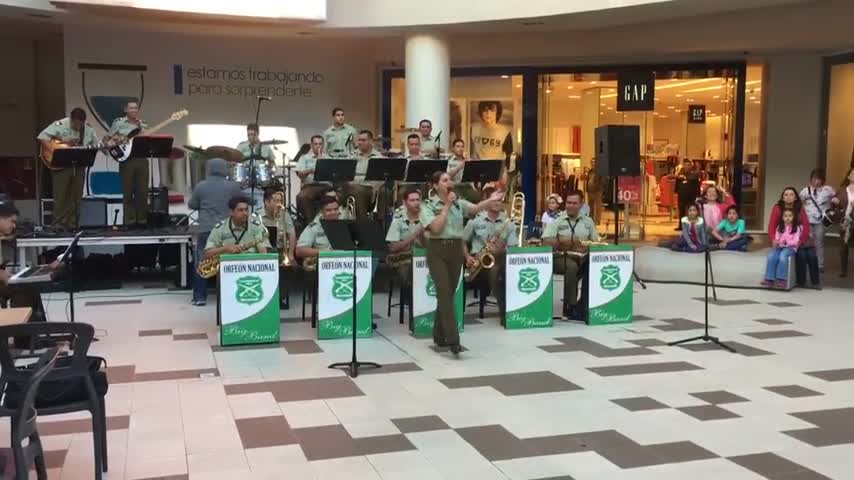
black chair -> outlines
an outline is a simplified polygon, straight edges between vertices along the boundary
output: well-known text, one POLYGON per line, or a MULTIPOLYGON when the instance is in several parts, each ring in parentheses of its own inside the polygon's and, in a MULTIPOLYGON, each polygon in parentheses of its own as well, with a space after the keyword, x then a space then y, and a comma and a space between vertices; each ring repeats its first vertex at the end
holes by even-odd
POLYGON ((412 291, 411 287, 407 287, 401 282, 398 289, 399 294, 398 303, 393 303, 393 298, 395 286, 395 280, 398 276, 397 272, 391 272, 389 278, 389 287, 387 303, 387 316, 391 319, 391 312, 394 307, 399 307, 399 324, 404 324, 404 311, 409 310, 409 317, 410 329, 413 329, 412 308, 412 291))
POLYGON ((94 336, 94 329, 90 324, 78 323, 37 322, 4 327, 0 328, 0 388, 5 394, 0 407, 15 411, 23 402, 24 384, 15 374, 14 361, 8 344, 12 338, 26 336, 42 339, 60 338, 68 340, 68 348, 74 353, 59 358, 53 370, 44 378, 35 400, 35 408, 42 416, 87 411, 92 415, 92 426, 94 446, 95 479, 100 480, 108 468, 106 419, 104 399, 108 388, 104 359, 86 355, 94 336))
POLYGON ((11 448, 14 458, 16 477, 20 479, 28 478, 30 466, 34 465, 38 480, 47 479, 47 471, 43 449, 37 430, 37 413, 34 404, 39 386, 54 366, 59 350, 55 348, 46 351, 39 357, 37 362, 22 368, 14 368, 8 376, 16 381, 25 384, 21 393, 21 400, 16 411, 0 407, 0 416, 11 418, 11 448))

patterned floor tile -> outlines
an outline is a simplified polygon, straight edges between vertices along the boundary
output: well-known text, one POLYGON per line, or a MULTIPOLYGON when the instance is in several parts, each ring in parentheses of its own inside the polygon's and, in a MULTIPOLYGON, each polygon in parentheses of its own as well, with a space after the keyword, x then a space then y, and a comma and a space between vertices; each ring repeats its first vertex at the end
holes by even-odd
POLYGON ((783 385, 781 386, 777 386, 763 387, 764 389, 789 398, 800 398, 814 396, 819 396, 824 394, 805 387, 797 385, 783 385))
MULTIPOLYGON (((775 355, 775 353, 738 342, 730 340, 722 340, 722 342, 736 350, 737 354, 748 357, 775 355)), ((698 342, 700 343, 683 344, 678 347, 695 352, 720 352, 729 355, 729 352, 710 342, 698 342)))
POLYGON ((364 396, 364 394, 353 381, 346 377, 332 377, 311 379, 275 381, 226 385, 225 390, 226 394, 231 395, 262 392, 271 392, 278 403, 286 402, 312 400, 318 400, 359 396, 364 396))
POLYGON ((745 332, 741 334, 757 339, 762 340, 785 338, 802 337, 809 336, 809 334, 794 330, 777 330, 775 331, 745 332))
POLYGON ((854 379, 854 368, 845 368, 841 369, 835 369, 809 372, 805 372, 805 374, 811 376, 830 382, 849 381, 854 379))
POLYGON ((322 353, 323 351, 315 340, 308 340, 288 340, 280 342, 282 346, 287 352, 287 353, 292 355, 322 353))
MULTIPOLYGON (((710 297, 709 299, 709 303, 718 306, 738 306, 751 305, 761 303, 756 301, 747 299, 734 299, 736 300, 720 299, 720 298, 716 300, 710 297)), ((701 302, 705 302, 705 297, 693 297, 693 299, 701 302)))
POLYGON ((785 301, 781 301, 779 302, 769 302, 766 304, 773 306, 781 308, 784 308, 799 307, 803 305, 799 304, 785 301))
POLYGON ((589 368, 587 369, 603 377, 614 376, 637 375, 687 371, 696 370, 702 370, 703 368, 688 362, 673 362, 643 363, 589 368))
POLYGON ((727 458, 733 462, 768 479, 793 480, 830 480, 829 478, 809 469, 773 453, 762 453, 732 457, 727 458))
POLYGON ((654 325, 651 327, 658 330, 667 332, 696 330, 704 328, 704 323, 699 322, 683 318, 673 318, 669 319, 662 319, 658 321, 665 323, 667 325, 654 325))
POLYGON ((791 413, 792 416, 817 426, 815 428, 801 429, 782 432, 815 447, 824 447, 833 445, 848 444, 854 443, 854 431, 851 427, 854 423, 854 407, 791 413))
POLYGON ((632 398, 627 398, 610 400, 614 403, 632 412, 639 411, 664 409, 671 408, 666 405, 650 397, 636 397, 632 398))
POLYGON ((740 416, 730 411, 715 405, 700 405, 702 406, 680 407, 678 410, 688 415, 701 421, 722 420, 724 419, 739 418, 740 416))
POLYGON ((451 389, 486 387, 491 387, 506 396, 531 395, 546 393, 580 390, 580 387, 551 372, 543 371, 539 372, 532 372, 447 379, 438 380, 447 387, 451 389))
POLYGON ((772 326, 792 324, 793 322, 783 320, 774 318, 766 318, 762 319, 757 319, 753 320, 753 321, 767 325, 772 326))
POLYGON ((244 449, 260 448, 294 444, 298 442, 292 430, 286 420, 283 416, 272 416, 268 417, 260 417, 240 419, 236 419, 235 421, 244 449))
POLYGON ((748 402, 750 400, 727 391, 720 390, 718 391, 712 391, 695 393, 691 393, 690 395, 713 405, 720 405, 724 404, 748 402))
POLYGON ((399 418, 391 420, 403 434, 414 433, 429 431, 451 429, 440 417, 433 415, 429 416, 404 418, 399 418))
POLYGON ((560 345, 548 345, 538 347, 549 353, 570 352, 584 352, 597 358, 607 358, 629 356, 651 355, 658 354, 660 352, 643 347, 612 348, 582 337, 563 337, 554 339, 562 344, 560 345))
POLYGON ((359 371, 359 375, 367 375, 386 374, 419 371, 423 369, 413 362, 401 362, 399 363, 390 363, 382 364, 381 368, 368 368, 359 371))

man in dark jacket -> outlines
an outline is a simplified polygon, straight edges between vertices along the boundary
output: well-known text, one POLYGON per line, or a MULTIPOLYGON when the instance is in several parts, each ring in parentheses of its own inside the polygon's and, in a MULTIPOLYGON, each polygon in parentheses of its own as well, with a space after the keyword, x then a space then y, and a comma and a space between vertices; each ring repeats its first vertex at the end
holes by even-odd
POLYGON ((228 165, 226 160, 215 158, 208 161, 206 167, 207 174, 206 179, 198 183, 195 187, 188 205, 192 210, 198 210, 198 234, 196 239, 194 256, 195 260, 193 274, 193 305, 202 306, 206 304, 207 294, 207 279, 200 277, 195 270, 203 255, 208 236, 215 225, 230 215, 228 204, 230 198, 242 195, 240 185, 226 179, 228 172, 228 165))
POLYGON ((682 231, 681 218, 687 214, 687 207, 692 204, 696 203, 697 198, 700 194, 700 172, 690 159, 685 159, 681 171, 677 171, 676 192, 678 197, 679 217, 677 227, 673 230, 682 231))

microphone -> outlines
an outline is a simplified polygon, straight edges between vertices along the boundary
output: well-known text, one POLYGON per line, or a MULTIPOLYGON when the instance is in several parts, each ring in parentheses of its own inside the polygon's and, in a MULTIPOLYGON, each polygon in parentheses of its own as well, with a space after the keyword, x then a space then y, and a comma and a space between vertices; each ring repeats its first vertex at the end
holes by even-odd
POLYGON ((257 98, 260 102, 260 100, 272 101, 272 97, 270 96, 257 96, 257 98))

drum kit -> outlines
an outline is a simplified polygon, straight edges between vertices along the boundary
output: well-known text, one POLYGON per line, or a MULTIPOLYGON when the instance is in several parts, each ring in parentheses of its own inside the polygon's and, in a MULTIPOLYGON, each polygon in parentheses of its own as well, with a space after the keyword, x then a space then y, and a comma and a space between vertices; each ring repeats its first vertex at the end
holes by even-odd
MULTIPOLYGON (((275 167, 270 165, 258 154, 245 156, 239 150, 224 146, 211 146, 206 148, 184 145, 185 150, 198 154, 202 159, 221 158, 229 162, 229 180, 239 183, 243 189, 253 187, 263 189, 273 187, 277 179, 281 182, 285 175, 276 175, 275 167)), ((281 140, 260 141, 260 145, 280 145, 288 142, 281 140)), ((293 168, 293 164, 287 163, 282 167, 285 172, 293 168)))

